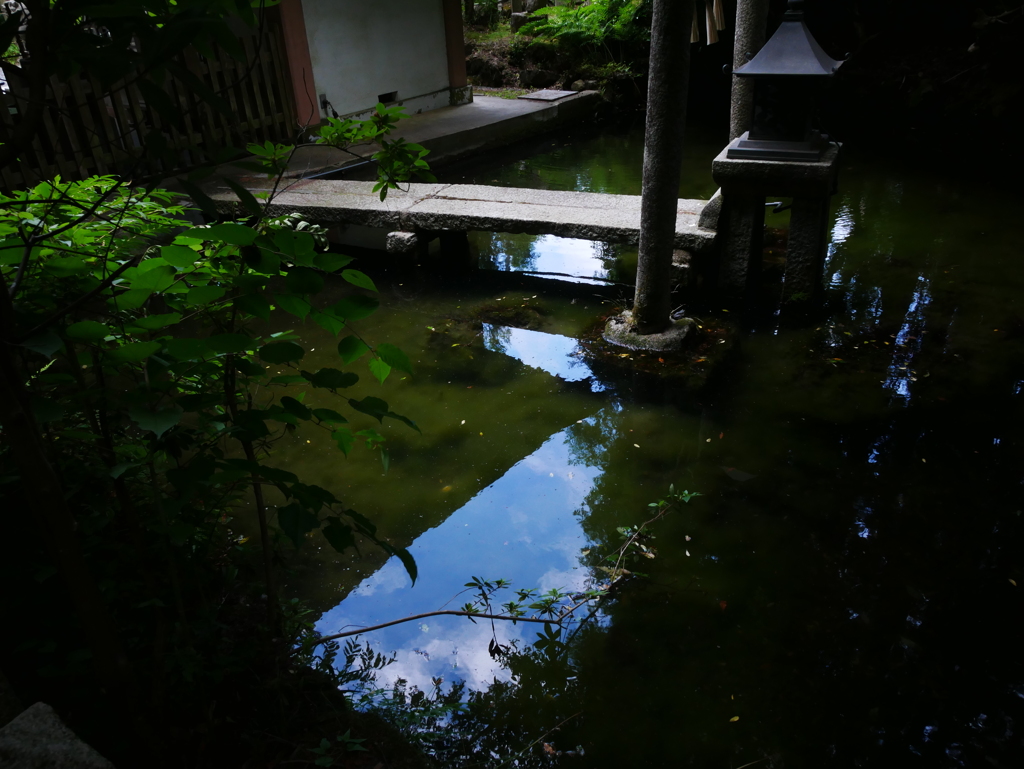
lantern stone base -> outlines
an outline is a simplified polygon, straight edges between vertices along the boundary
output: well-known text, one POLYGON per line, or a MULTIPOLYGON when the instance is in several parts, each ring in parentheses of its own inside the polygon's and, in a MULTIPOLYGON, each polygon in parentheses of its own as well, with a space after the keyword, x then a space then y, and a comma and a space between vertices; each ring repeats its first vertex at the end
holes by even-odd
POLYGON ((818 161, 755 160, 728 157, 728 152, 741 139, 736 139, 725 148, 712 163, 713 179, 721 186, 722 206, 718 222, 720 256, 719 287, 727 294, 745 294, 759 283, 763 244, 765 198, 770 195, 793 198, 787 256, 785 296, 795 299, 815 299, 820 295, 822 270, 828 241, 829 200, 837 185, 839 146, 831 144, 818 161))

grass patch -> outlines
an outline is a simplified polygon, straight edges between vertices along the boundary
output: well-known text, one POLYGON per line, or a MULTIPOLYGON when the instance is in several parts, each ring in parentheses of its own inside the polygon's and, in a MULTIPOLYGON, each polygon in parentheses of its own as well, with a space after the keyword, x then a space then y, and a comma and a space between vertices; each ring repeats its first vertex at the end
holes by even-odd
POLYGON ((495 88, 479 86, 474 86, 474 93, 479 95, 507 99, 515 99, 521 96, 532 92, 532 89, 510 88, 495 88))
POLYGON ((510 39, 512 35, 510 22, 504 21, 499 23, 492 29, 477 27, 465 27, 464 34, 466 41, 470 41, 476 43, 486 43, 506 39, 510 39))

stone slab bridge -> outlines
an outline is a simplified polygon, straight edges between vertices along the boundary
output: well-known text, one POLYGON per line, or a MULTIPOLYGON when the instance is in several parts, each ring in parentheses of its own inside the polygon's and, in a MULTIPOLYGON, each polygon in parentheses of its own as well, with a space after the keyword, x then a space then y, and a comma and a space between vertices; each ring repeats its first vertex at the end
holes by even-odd
MULTIPOLYGON (((556 236, 636 245, 639 241, 641 196, 457 184, 410 183, 399 190, 390 190, 384 202, 373 190, 374 182, 317 179, 297 182, 276 193, 270 208, 271 216, 299 212, 309 221, 327 226, 353 224, 389 230, 388 251, 400 253, 412 251, 441 233, 474 230, 556 236)), ((682 199, 678 200, 675 247, 697 255, 712 252, 716 230, 701 226, 701 215, 709 201, 682 199)), ((237 199, 231 192, 221 191, 211 195, 224 212, 238 213, 237 199)))

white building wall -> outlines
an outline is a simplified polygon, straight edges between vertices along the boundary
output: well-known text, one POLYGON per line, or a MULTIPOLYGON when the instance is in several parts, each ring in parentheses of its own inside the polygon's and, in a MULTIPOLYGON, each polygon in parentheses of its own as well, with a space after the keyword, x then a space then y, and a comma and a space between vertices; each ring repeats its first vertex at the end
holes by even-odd
POLYGON ((302 4, 316 93, 325 94, 338 114, 345 115, 364 111, 375 107, 379 95, 397 91, 399 101, 408 100, 406 106, 409 113, 448 104, 448 76, 442 0, 304 0, 302 4))

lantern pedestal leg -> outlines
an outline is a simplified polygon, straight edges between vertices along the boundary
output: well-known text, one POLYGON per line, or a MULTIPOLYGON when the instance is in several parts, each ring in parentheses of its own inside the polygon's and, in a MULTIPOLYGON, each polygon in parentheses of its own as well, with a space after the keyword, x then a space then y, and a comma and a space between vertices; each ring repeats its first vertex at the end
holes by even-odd
POLYGON ((721 268, 718 287, 725 293, 735 295, 744 294, 759 283, 763 250, 765 206, 764 197, 724 194, 722 210, 719 220, 719 235, 721 252, 721 268))
POLYGON ((795 198, 792 205, 790 228, 788 238, 784 297, 788 301, 818 300, 822 289, 822 274, 828 241, 829 197, 795 198))

